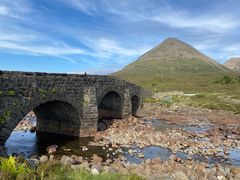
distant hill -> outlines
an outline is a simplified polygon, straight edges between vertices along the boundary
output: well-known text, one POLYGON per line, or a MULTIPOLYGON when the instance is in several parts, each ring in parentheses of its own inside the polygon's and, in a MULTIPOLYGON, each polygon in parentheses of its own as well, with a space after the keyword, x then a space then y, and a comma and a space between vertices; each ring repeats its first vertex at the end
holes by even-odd
POLYGON ((225 66, 234 71, 240 73, 240 57, 238 58, 232 58, 228 60, 224 63, 225 66))
POLYGON ((112 75, 134 83, 146 88, 161 90, 172 90, 195 91, 199 91, 207 89, 210 83, 213 83, 224 75, 233 74, 231 70, 205 55, 194 48, 188 44, 184 42, 174 38, 168 38, 160 44, 144 54, 135 61, 116 73, 110 74, 112 75))

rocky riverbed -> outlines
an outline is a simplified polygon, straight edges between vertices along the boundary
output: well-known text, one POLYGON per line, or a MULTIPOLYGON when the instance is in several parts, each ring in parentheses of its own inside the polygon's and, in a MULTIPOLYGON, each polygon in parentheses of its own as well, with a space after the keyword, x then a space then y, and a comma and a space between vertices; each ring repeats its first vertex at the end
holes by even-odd
POLYGON ((168 108, 162 107, 157 104, 148 104, 138 113, 142 118, 131 117, 127 119, 119 120, 113 120, 107 125, 108 129, 97 132, 91 140, 84 146, 79 147, 80 151, 88 154, 88 157, 81 155, 73 155, 75 151, 70 148, 65 148, 66 155, 57 155, 58 151, 64 148, 58 144, 47 147, 49 154, 39 157, 33 157, 28 160, 32 164, 43 163, 47 161, 59 161, 64 164, 70 165, 73 168, 84 168, 95 174, 103 172, 118 172, 126 174, 131 173, 135 173, 149 179, 240 179, 240 115, 229 111, 221 111, 183 106, 179 107, 175 106, 168 108), (98 150, 90 156, 89 152, 95 145, 98 150), (105 153, 99 154, 99 149, 105 153))

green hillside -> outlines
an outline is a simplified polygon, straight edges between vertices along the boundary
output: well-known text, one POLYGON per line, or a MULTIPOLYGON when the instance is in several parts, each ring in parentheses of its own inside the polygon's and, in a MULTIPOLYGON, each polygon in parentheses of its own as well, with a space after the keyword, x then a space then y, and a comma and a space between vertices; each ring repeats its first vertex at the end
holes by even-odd
MULTIPOLYGON (((129 81, 146 88, 153 89, 157 91, 177 90, 181 90, 187 92, 205 92, 210 90, 213 91, 221 91, 222 85, 214 82, 220 79, 225 75, 232 76, 236 75, 229 69, 203 54, 189 45, 179 40, 173 38, 169 38, 151 50, 146 53, 134 62, 130 64, 124 68, 122 70, 112 74, 114 76, 129 81)), ((226 88, 232 89, 231 85, 226 88)), ((224 87, 223 91, 226 89, 224 87)))

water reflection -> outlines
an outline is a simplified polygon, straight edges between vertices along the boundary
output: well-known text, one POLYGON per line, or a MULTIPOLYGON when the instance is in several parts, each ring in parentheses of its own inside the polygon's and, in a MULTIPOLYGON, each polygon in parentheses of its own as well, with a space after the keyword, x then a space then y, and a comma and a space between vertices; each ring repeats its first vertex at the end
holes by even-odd
POLYGON ((113 158, 118 155, 116 151, 108 151, 108 149, 104 149, 100 146, 90 146, 88 145, 92 138, 87 137, 81 138, 62 135, 53 134, 49 133, 32 133, 28 131, 27 132, 21 131, 13 131, 9 138, 6 142, 5 146, 7 150, 7 155, 15 154, 22 155, 28 158, 33 155, 37 155, 39 156, 47 154, 46 148, 51 145, 55 144, 59 146, 55 154, 55 157, 59 157, 63 155, 76 155, 88 158, 92 157, 93 154, 96 154, 104 159, 109 158, 113 158), (88 151, 83 151, 81 147, 88 147, 88 151))
POLYGON ((32 133, 29 131, 23 132, 25 131, 13 131, 8 139, 5 144, 6 150, 7 148, 7 153, 8 155, 15 154, 21 154, 25 156, 25 157, 29 157, 33 155, 37 154, 37 150, 38 148, 36 142, 37 142, 36 133, 32 133))

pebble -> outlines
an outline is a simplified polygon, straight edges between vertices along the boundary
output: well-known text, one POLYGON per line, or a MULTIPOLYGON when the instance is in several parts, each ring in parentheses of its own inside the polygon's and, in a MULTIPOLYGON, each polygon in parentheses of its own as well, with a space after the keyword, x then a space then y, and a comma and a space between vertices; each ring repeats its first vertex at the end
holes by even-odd
POLYGON ((138 157, 140 158, 144 158, 144 154, 142 153, 138 153, 138 157))
POLYGON ((85 146, 83 146, 82 149, 82 151, 88 151, 89 149, 85 146))

